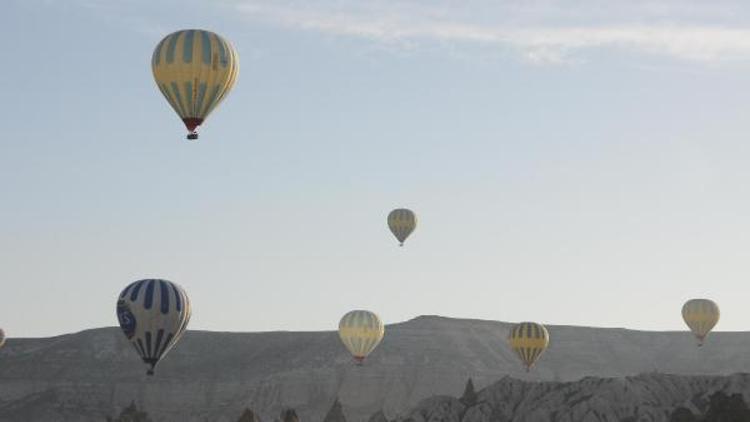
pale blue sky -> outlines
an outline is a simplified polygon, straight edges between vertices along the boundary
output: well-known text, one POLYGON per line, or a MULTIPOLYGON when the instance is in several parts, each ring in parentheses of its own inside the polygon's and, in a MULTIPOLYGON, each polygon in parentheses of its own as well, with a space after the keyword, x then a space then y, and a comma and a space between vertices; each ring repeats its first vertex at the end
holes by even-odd
POLYGON ((0 16, 1 69, 0 240, 0 325, 13 336, 52 335, 115 323, 115 297, 127 283, 143 277, 163 277, 184 285, 195 307, 190 328, 233 331, 334 329, 343 313, 354 308, 372 309, 390 324, 424 314, 516 321, 654 329, 682 329, 680 306, 690 297, 713 297, 723 310, 719 330, 747 330, 750 271, 750 39, 750 12, 743 2, 621 1, 536 2, 475 0, 349 2, 337 0, 270 2, 250 0, 197 1, 9 0, 0 16), (234 42, 242 65, 237 86, 204 126, 197 144, 185 141, 183 126, 153 84, 149 63, 152 48, 167 32, 190 27, 214 30, 234 42), (421 225, 401 250, 384 224, 389 209, 404 206, 417 211, 421 225))

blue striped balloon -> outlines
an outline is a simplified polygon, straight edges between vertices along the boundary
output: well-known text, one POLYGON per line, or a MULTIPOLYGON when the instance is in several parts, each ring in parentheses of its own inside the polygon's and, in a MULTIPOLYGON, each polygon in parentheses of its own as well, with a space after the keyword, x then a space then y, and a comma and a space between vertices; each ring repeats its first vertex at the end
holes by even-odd
POLYGON ((149 367, 147 374, 152 375, 157 364, 169 351, 181 337, 185 331, 191 315, 191 308, 189 300, 184 290, 178 285, 170 281, 159 279, 145 279, 131 283, 120 294, 117 303, 116 311, 119 324, 123 332, 141 358, 149 367))

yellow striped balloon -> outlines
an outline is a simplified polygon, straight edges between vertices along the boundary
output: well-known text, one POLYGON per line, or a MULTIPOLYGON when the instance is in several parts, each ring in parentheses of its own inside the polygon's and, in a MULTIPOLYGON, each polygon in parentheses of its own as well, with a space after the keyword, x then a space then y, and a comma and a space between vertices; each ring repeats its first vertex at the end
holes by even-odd
POLYGON ((234 85, 238 76, 239 62, 237 53, 229 42, 213 32, 192 29, 178 31, 168 35, 156 46, 152 59, 152 70, 158 88, 182 120, 189 131, 188 139, 197 139, 198 135, 196 129, 225 97, 234 85))
POLYGON ((384 326, 381 320, 375 313, 364 310, 353 310, 344 315, 340 321, 339 326, 339 336, 344 345, 353 356, 355 361, 361 365, 364 360, 376 347, 381 341, 384 335, 384 326))
POLYGON ((719 321, 720 313, 718 305, 713 301, 706 299, 691 299, 684 304, 682 310, 682 315, 685 322, 698 340, 698 346, 702 346, 706 337, 719 321))
POLYGON ((549 343, 549 335, 546 329, 543 325, 532 322, 521 322, 512 327, 509 335, 508 340, 512 349, 520 358, 528 372, 547 348, 549 343))
POLYGON ((390 212, 387 219, 388 225, 390 230, 400 243, 402 247, 405 241, 415 229, 417 224, 417 218, 414 212, 408 209, 402 208, 395 209, 390 212))

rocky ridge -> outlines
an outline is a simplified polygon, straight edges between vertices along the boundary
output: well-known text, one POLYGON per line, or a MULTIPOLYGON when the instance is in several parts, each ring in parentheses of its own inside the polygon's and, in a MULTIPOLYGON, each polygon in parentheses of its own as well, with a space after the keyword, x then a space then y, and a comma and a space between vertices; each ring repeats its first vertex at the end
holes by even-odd
POLYGON ((425 316, 387 327, 385 340, 363 367, 355 367, 333 331, 315 332, 230 333, 190 331, 157 369, 156 377, 146 377, 144 368, 117 328, 103 328, 50 338, 10 339, 0 353, 0 421, 104 421, 134 401, 157 421, 235 422, 245 408, 253 409, 261 420, 274 420, 286 408, 294 408, 302 421, 322 421, 338 396, 348 422, 368 421, 377 411, 390 420, 416 406, 425 397, 462 394, 467 379, 472 377, 478 390, 508 375, 526 381, 548 381, 567 382, 587 377, 623 377, 651 371, 687 375, 726 375, 750 370, 750 332, 712 334, 707 345, 698 349, 688 332, 648 332, 619 329, 549 326, 551 346, 532 373, 525 374, 505 342, 510 323, 425 316))
POLYGON ((684 408, 695 414, 705 413, 709 403, 709 397, 717 391, 729 395, 739 393, 747 403, 750 398, 750 374, 738 374, 722 377, 700 376, 683 376, 659 374, 645 374, 639 376, 620 378, 601 378, 589 377, 576 382, 529 382, 506 377, 479 392, 472 401, 446 396, 437 396, 424 400, 415 408, 402 417, 397 418, 395 422, 630 422, 668 422, 677 408, 684 408))

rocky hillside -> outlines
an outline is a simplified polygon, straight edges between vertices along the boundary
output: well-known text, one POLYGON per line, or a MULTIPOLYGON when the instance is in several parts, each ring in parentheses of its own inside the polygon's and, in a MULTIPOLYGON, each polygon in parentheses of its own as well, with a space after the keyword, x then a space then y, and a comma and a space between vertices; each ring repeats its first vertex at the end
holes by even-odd
POLYGON ((116 415, 133 401, 157 421, 200 421, 235 422, 246 407, 254 410, 262 420, 274 420, 284 408, 294 408, 303 421, 322 421, 338 395, 348 422, 366 421, 380 409, 389 420, 413 408, 424 398, 436 395, 460 395, 468 378, 473 378, 478 390, 508 375, 525 380, 572 381, 588 376, 619 377, 654 371, 676 374, 715 375, 750 372, 750 333, 718 333, 711 336, 707 345, 697 349, 691 336, 682 332, 643 332, 626 330, 560 326, 549 326, 552 345, 531 374, 525 374, 504 341, 510 324, 491 321, 464 320, 427 316, 388 326, 383 344, 377 349, 364 367, 354 367, 334 332, 284 332, 250 333, 189 332, 157 369, 157 375, 151 379, 117 328, 104 328, 44 339, 10 339, 0 353, 0 421, 103 421, 107 416, 116 415))
MULTIPOLYGON (((703 415, 707 413, 711 396, 716 392, 721 392, 728 396, 732 394, 740 394, 746 403, 750 397, 750 374, 738 374, 724 377, 648 374, 633 377, 617 378, 599 378, 589 377, 576 382, 526 382, 507 377, 491 385, 469 399, 443 396, 432 397, 421 402, 415 409, 396 419, 396 422, 633 422, 667 422, 676 420, 675 414, 678 409, 693 415, 703 415)), ((723 421, 747 421, 747 410, 743 419, 715 419, 723 421)))

